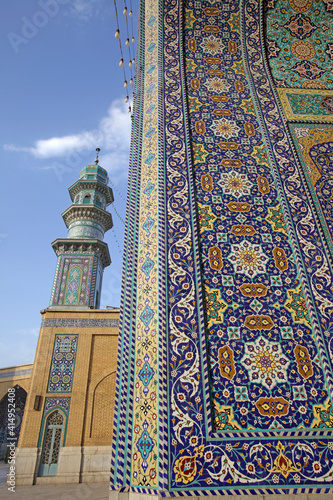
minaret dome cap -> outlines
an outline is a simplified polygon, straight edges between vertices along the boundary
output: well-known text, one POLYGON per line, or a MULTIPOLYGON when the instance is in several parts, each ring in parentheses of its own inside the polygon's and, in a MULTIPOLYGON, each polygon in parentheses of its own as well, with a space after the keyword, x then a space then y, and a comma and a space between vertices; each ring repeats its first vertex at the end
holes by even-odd
POLYGON ((88 165, 81 170, 79 175, 79 179, 82 180, 99 180, 107 185, 108 181, 108 174, 106 170, 97 164, 91 164, 93 165, 88 165))

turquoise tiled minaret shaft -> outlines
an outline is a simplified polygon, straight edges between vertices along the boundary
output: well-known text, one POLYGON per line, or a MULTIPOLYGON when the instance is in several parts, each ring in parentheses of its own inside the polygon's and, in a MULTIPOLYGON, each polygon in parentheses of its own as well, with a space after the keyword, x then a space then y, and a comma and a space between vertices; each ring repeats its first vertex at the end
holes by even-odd
POLYGON ((98 153, 94 164, 86 166, 80 173, 79 179, 68 189, 73 203, 62 215, 68 231, 67 238, 54 240, 52 246, 58 258, 51 298, 50 307, 99 308, 103 271, 111 262, 107 244, 103 240, 105 232, 113 227, 112 215, 105 208, 114 201, 112 189, 108 185, 108 176, 106 170, 98 165, 98 153))

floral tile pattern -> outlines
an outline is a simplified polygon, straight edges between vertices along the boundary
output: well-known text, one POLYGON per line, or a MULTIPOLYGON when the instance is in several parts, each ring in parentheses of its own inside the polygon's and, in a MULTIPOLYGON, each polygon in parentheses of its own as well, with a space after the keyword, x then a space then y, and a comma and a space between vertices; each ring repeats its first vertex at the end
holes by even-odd
POLYGON ((332 65, 333 49, 332 41, 333 37, 333 12, 328 3, 322 1, 310 0, 306 1, 298 0, 269 0, 267 6, 265 20, 267 27, 267 45, 270 68, 277 87, 287 87, 317 89, 333 89, 332 65))
POLYGON ((322 226, 331 255, 333 256, 333 125, 323 124, 290 124, 289 126, 308 185, 310 193, 322 226))
POLYGON ((78 339, 78 335, 55 335, 54 347, 49 377, 47 392, 71 392, 72 388, 78 339))
POLYGON ((333 92, 330 91, 311 89, 312 90, 300 89, 277 88, 278 92, 285 115, 288 120, 299 121, 310 121, 333 122, 333 92))
MULTIPOLYGON (((111 489, 170 496, 285 493, 310 492, 333 492, 332 339, 332 265, 299 167, 266 65, 261 3, 254 0, 220 2, 216 0, 144 2, 141 21, 140 69, 138 75, 134 155, 129 201, 128 232, 126 243, 128 254, 134 256, 125 271, 118 381, 119 394, 115 415, 111 489)), ((289 0, 294 13, 282 19, 295 55, 287 77, 319 83, 328 75, 323 61, 313 60, 312 37, 319 33, 319 14, 308 14, 313 0, 289 0)), ((281 48, 268 39, 267 50, 278 53, 281 48)), ((276 0, 271 0, 268 8, 279 14, 276 0)), ((330 55, 329 41, 325 57, 330 55)))

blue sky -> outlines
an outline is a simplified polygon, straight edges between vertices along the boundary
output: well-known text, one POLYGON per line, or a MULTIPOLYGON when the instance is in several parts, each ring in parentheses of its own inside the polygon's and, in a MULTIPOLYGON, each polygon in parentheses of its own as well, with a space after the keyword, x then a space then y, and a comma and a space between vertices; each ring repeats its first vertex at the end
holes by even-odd
MULTIPOLYGON (((130 117, 125 99, 123 70, 119 66, 120 54, 118 41, 114 36, 117 25, 113 0, 13 0, 2 3, 0 22, 2 73, 0 81, 0 144, 2 215, 0 225, 0 274, 1 278, 0 367, 33 362, 41 319, 40 310, 48 306, 57 258, 50 244, 54 239, 68 236, 61 214, 71 204, 67 188, 78 179, 79 171, 87 164, 94 162, 96 146, 100 148, 100 165, 107 169, 114 187, 115 209, 124 221, 130 135, 130 117)), ((109 206, 115 226, 105 236, 113 264, 105 270, 101 306, 119 306, 124 228, 113 207, 109 206)), ((124 55, 124 65, 128 82, 130 78, 129 55, 125 42, 127 37, 123 0, 117 0, 121 38, 124 55)), ((132 0, 133 12, 133 32, 136 40, 138 10, 138 0, 132 0)), ((131 20, 128 16, 129 35, 132 39, 131 20)), ((126 0, 129 12, 131 0, 126 0)), ((132 58, 134 45, 130 42, 132 58)), ((133 92, 129 84, 128 93, 133 92)))

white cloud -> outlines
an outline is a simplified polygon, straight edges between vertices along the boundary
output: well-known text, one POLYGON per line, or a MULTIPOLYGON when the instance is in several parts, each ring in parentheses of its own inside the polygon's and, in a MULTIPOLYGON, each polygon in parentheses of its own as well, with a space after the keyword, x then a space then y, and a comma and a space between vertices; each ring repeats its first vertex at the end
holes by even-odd
POLYGON ((127 176, 129 151, 130 143, 130 130, 131 122, 127 107, 123 101, 119 100, 114 100, 108 110, 107 116, 100 121, 98 128, 90 131, 82 131, 76 134, 60 137, 54 137, 36 141, 34 146, 30 147, 21 147, 10 144, 4 145, 4 149, 8 151, 29 153, 36 158, 45 160, 50 159, 56 159, 59 161, 50 165, 46 165, 43 169, 54 169, 63 167, 63 170, 70 169, 74 166, 74 158, 76 163, 80 163, 80 156, 94 151, 97 146, 101 149, 100 163, 109 173, 121 178, 127 176))
POLYGON ((97 9, 101 3, 101 0, 73 0, 70 5, 70 8, 68 12, 70 16, 75 18, 82 22, 86 22, 90 20, 97 13, 97 9))
POLYGON ((59 137, 55 137, 45 140, 41 140, 37 141, 35 147, 31 149, 31 153, 38 158, 47 158, 62 157, 74 151, 82 151, 90 147, 92 143, 97 140, 97 134, 93 131, 90 132, 84 132, 74 135, 59 137))

